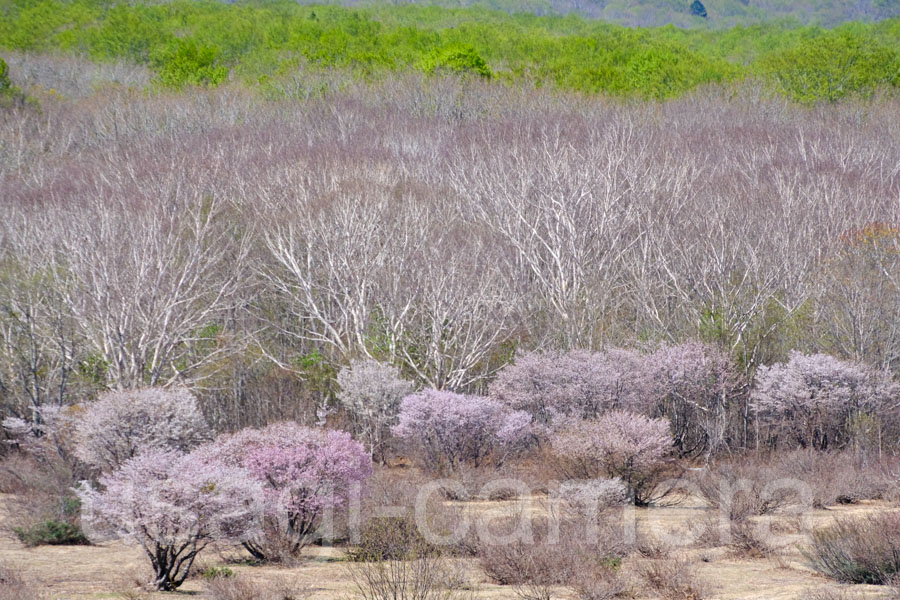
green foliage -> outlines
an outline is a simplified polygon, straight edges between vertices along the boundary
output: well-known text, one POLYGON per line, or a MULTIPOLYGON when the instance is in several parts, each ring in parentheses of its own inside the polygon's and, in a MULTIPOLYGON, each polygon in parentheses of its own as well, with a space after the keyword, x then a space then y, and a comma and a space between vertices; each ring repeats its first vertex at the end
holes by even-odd
POLYGON ((28 100, 25 94, 17 87, 13 85, 9 75, 9 69, 7 63, 0 57, 0 108, 19 107, 23 106, 28 100))
POLYGON ((181 88, 187 85, 204 86, 214 86, 224 81, 228 75, 228 68, 221 64, 221 53, 216 47, 198 43, 192 39, 180 39, 172 42, 167 46, 151 54, 151 62, 158 72, 159 81, 165 85, 176 88, 181 88))
POLYGON ((42 545, 85 545, 90 543, 78 526, 69 522, 49 519, 31 526, 15 528, 14 532, 21 542, 30 547, 42 545))
POLYGON ((422 554, 433 552, 437 550, 422 536, 414 519, 404 515, 404 517, 386 517, 374 518, 366 522, 360 533, 360 542, 357 547, 348 551, 348 559, 353 562, 369 562, 391 560, 406 560, 422 554))
POLYGON ((208 567, 202 571, 201 576, 207 581, 220 578, 230 578, 235 576, 234 571, 227 567, 208 567))
MULTIPOLYGON (((510 12, 474 7, 462 8, 376 3, 350 8, 334 5, 307 6, 286 0, 245 0, 231 4, 209 1, 174 0, 164 3, 110 3, 105 0, 0 0, 0 49, 83 52, 98 60, 128 59, 154 67, 161 85, 173 87, 218 85, 232 72, 235 77, 269 91, 279 89, 279 78, 289 78, 301 63, 307 70, 339 68, 366 80, 402 69, 417 69, 427 73, 446 72, 623 97, 664 99, 679 96, 699 86, 759 77, 778 91, 801 102, 870 95, 877 87, 897 88, 900 19, 867 25, 852 23, 833 30, 777 23, 727 29, 630 28, 574 16, 539 16, 515 12, 511 0, 493 0, 491 6, 510 12)), ((605 3, 603 10, 666 10, 679 15, 688 24, 703 21, 691 15, 691 4, 684 0, 649 0, 624 6, 621 1, 605 3)), ((710 21, 753 9, 735 0, 702 3, 710 21)), ((537 0, 523 8, 551 14, 550 4, 537 0)))
POLYGON ((786 95, 800 102, 810 103, 822 100, 833 101, 852 95, 869 96, 879 87, 900 86, 900 55, 896 48, 876 43, 864 36, 851 31, 838 31, 802 41, 795 46, 766 56, 759 64, 760 73, 786 95))
POLYGON ((429 73, 449 72, 467 75, 473 75, 489 79, 494 75, 483 58, 470 46, 454 46, 433 51, 425 60, 423 64, 424 70, 429 73))

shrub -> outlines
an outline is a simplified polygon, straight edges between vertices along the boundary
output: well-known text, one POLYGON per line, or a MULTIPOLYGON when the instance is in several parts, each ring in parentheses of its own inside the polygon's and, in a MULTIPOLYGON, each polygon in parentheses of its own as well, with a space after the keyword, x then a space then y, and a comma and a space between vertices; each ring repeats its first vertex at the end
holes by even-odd
POLYGON ((348 551, 348 556, 350 560, 358 562, 391 560, 405 560, 430 547, 420 531, 414 519, 408 515, 400 517, 378 517, 368 520, 360 531, 360 542, 357 548, 348 551))
MULTIPOLYGON (((485 574, 498 584, 518 586, 526 592, 535 593, 548 586, 571 585, 579 581, 581 575, 592 570, 616 567, 633 547, 625 541, 622 528, 610 521, 593 521, 589 523, 580 519, 558 519, 536 518, 531 521, 531 537, 527 539, 506 540, 502 543, 487 543, 483 540, 478 552, 479 564, 485 574)), ((511 518, 502 526, 518 526, 518 518, 511 518)))
POLYGON ((444 558, 431 545, 421 540, 407 547, 405 558, 401 560, 380 560, 368 562, 350 562, 347 571, 356 591, 356 597, 365 600, 451 600, 473 596, 461 590, 451 589, 448 585, 453 579, 444 558))
POLYGON ((30 547, 41 545, 82 545, 90 543, 78 525, 69 522, 52 520, 46 520, 37 524, 27 527, 18 527, 13 530, 21 542, 30 547))
POLYGON ((802 447, 823 450, 845 448, 853 439, 853 430, 847 426, 862 417, 878 415, 897 394, 899 387, 892 381, 889 373, 876 371, 857 363, 843 361, 824 354, 806 355, 792 351, 788 362, 758 368, 752 396, 755 409, 763 421, 769 425, 769 443, 774 445, 794 442, 802 447))
POLYGON ((814 569, 843 583, 888 584, 900 570, 900 513, 887 512, 858 518, 837 518, 834 524, 814 531, 809 547, 803 551, 814 569))
POLYGON ((231 575, 229 576, 217 576, 208 579, 205 584, 211 600, 300 600, 309 596, 311 592, 308 588, 290 583, 286 579, 269 576, 267 582, 259 582, 242 575, 231 575))
POLYGON ((630 498, 638 505, 645 505, 654 499, 654 492, 671 465, 670 459, 672 444, 668 421, 664 419, 651 419, 639 414, 622 411, 614 411, 601 416, 598 420, 578 423, 551 435, 552 452, 559 460, 560 467, 566 475, 581 479, 595 479, 601 477, 617 477, 625 484, 630 498))
POLYGON ((493 76, 491 69, 475 49, 470 46, 451 46, 434 51, 423 60, 423 69, 428 73, 436 73, 447 72, 474 76, 489 79, 493 76))
POLYGON ((616 568, 602 564, 586 565, 580 570, 571 586, 579 600, 611 600, 618 598, 630 596, 627 584, 616 568))
POLYGON ((171 390, 150 388, 141 390, 107 392, 94 402, 86 405, 75 426, 76 455, 87 464, 104 472, 113 470, 145 449, 175 450, 185 452, 210 439, 210 430, 199 408, 195 397, 188 391, 182 388, 171 390))
POLYGON ((13 85, 9 75, 9 71, 8 64, 0 57, 0 108, 9 107, 21 107, 27 102, 28 98, 17 86, 13 85))
POLYGON ((372 474, 372 462, 365 449, 346 432, 307 428, 291 422, 282 422, 260 429, 245 429, 234 434, 220 436, 212 443, 198 450, 197 454, 212 462, 223 460, 232 465, 242 467, 262 486, 265 502, 263 528, 260 534, 244 540, 244 545, 255 558, 262 560, 282 560, 295 555, 318 535, 317 528, 326 512, 346 507, 352 492, 372 474))
POLYGON ((742 521, 752 516, 769 514, 798 500, 795 489, 775 485, 784 475, 774 467, 760 462, 745 458, 738 461, 714 464, 694 477, 694 483, 698 492, 710 505, 726 514, 730 521, 742 521))
POLYGON ((10 495, 4 503, 7 514, 5 521, 17 537, 28 546, 47 544, 86 544, 79 520, 80 504, 72 489, 77 481, 73 464, 52 450, 53 443, 43 444, 43 438, 35 438, 36 443, 28 447, 35 450, 34 454, 13 453, 2 461, 0 468, 0 490, 10 495))
POLYGON ((704 592, 702 586, 696 577, 695 568, 686 559, 663 559, 648 561, 640 570, 641 579, 645 582, 647 588, 654 593, 662 600, 702 600, 704 592))
POLYGON ((373 360, 351 361, 350 366, 341 370, 336 377, 341 390, 338 394, 338 399, 343 407, 352 417, 356 437, 366 443, 373 458, 378 456, 384 464, 384 444, 390 433, 390 428, 395 424, 402 399, 412 391, 413 385, 399 377, 399 369, 373 360))
POLYGON ((428 389, 403 398, 397 426, 392 429, 393 434, 409 442, 419 453, 426 467, 433 471, 443 472, 456 470, 462 463, 471 463, 476 467, 491 459, 497 464, 501 464, 507 454, 516 448, 528 434, 531 417, 523 411, 512 411, 498 402, 484 397, 462 395, 451 392, 428 389))
POLYGON ((782 477, 794 478, 802 481, 806 484, 812 506, 816 508, 823 508, 837 504, 851 504, 862 500, 879 498, 887 491, 891 484, 893 477, 883 472, 878 464, 861 465, 858 458, 850 453, 819 452, 811 450, 796 450, 791 452, 780 453, 775 461, 775 465, 782 477))
POLYGON ((149 556, 153 570, 153 585, 156 589, 170 591, 179 587, 186 579, 197 555, 211 543, 244 541, 255 532, 261 507, 259 500, 263 494, 260 485, 244 470, 173 451, 147 450, 127 461, 117 471, 99 478, 104 490, 99 491, 82 484, 78 491, 83 503, 82 519, 91 535, 99 536, 112 534, 138 543, 149 556))
POLYGON ((151 62, 158 72, 159 81, 164 85, 176 88, 181 88, 188 85, 203 86, 215 86, 223 82, 228 77, 229 69, 222 64, 220 51, 216 47, 199 43, 192 39, 176 39, 168 46, 158 49, 151 58, 151 62))
POLYGON ((201 572, 202 577, 207 580, 211 580, 217 578, 227 578, 234 577, 235 573, 228 567, 208 567, 201 572))

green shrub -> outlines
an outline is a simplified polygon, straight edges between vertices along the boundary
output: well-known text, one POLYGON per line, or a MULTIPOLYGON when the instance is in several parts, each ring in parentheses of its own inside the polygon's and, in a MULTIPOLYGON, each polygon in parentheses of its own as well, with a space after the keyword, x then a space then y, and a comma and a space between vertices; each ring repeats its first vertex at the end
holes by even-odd
POLYGON ((169 87, 180 88, 190 85, 201 86, 215 86, 223 82, 228 77, 228 68, 221 64, 221 52, 215 47, 198 43, 192 39, 181 39, 175 41, 163 49, 154 53, 152 61, 158 72, 158 78, 161 83, 169 87))
POLYGON ((472 75, 489 79, 494 75, 483 58, 470 46, 454 46, 433 51, 424 61, 423 67, 426 72, 433 73, 448 72, 467 75, 472 75))
POLYGON ((17 106, 21 108, 28 100, 25 94, 17 87, 13 85, 9 75, 9 69, 7 63, 0 57, 0 108, 17 106))
POLYGON ((72 523, 49 519, 28 527, 15 528, 14 531, 21 542, 30 547, 42 545, 88 545, 89 541, 79 527, 72 523))
POLYGON ((348 558, 354 562, 367 562, 389 560, 402 560, 414 556, 418 556, 424 551, 428 551, 431 547, 420 532, 414 520, 408 517, 381 517, 369 520, 363 527, 360 533, 360 542, 358 547, 348 552, 348 558))
POLYGON ((234 571, 227 567, 208 567, 202 571, 201 575, 204 579, 209 580, 220 578, 230 578, 235 576, 234 571))

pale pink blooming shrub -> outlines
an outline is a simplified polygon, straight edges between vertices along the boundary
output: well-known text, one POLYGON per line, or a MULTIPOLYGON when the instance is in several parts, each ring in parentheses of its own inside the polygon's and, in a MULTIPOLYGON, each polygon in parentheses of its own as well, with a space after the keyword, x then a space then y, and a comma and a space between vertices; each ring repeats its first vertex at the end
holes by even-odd
POLYGON ((100 490, 93 489, 83 482, 78 491, 82 504, 82 521, 88 534, 96 539, 113 535, 138 544, 149 557, 154 573, 153 586, 160 590, 175 590, 185 581, 198 554, 213 542, 234 542, 246 540, 256 532, 262 494, 261 486, 246 470, 216 461, 198 460, 196 456, 175 451, 150 448, 122 464, 118 469, 100 478, 100 490))
POLYGON ((566 352, 533 352, 520 357, 513 363, 503 368, 491 385, 489 396, 515 410, 523 410, 533 415, 536 424, 548 425, 565 417, 590 418, 614 408, 627 408, 634 410, 648 403, 647 380, 642 356, 636 352, 620 349, 612 349, 605 352, 592 352, 584 350, 574 350, 566 352))
POLYGON ((791 352, 788 362, 758 368, 752 394, 753 405, 764 427, 768 442, 773 445, 792 445, 823 450, 845 447, 855 437, 858 441, 866 432, 859 430, 864 423, 888 417, 900 389, 887 372, 875 370, 859 363, 841 360, 829 355, 791 352))
POLYGON ((550 439, 552 452, 558 458, 560 467, 564 474, 577 479, 618 478, 625 484, 629 495, 637 505, 645 505, 653 499, 656 486, 666 474, 669 466, 673 443, 668 421, 664 419, 652 419, 639 414, 625 411, 612 411, 594 420, 578 422, 553 433, 550 439))
POLYGON ((97 400, 86 405, 75 425, 75 444, 76 456, 90 466, 108 473, 146 448, 168 449, 186 452, 200 444, 211 439, 211 431, 199 408, 196 398, 186 389, 147 388, 138 390, 111 391, 104 394, 97 400))
POLYGON ((318 534, 317 529, 326 513, 346 507, 351 496, 373 472, 372 461, 366 449, 346 432, 308 428, 292 422, 281 422, 259 429, 245 429, 233 434, 224 435, 198 450, 198 454, 212 461, 220 460, 245 468, 262 487, 265 510, 263 532, 244 541, 244 545, 253 556, 262 560, 276 560, 295 555, 318 534))
POLYGON ((338 395, 339 402, 351 417, 356 437, 366 444, 372 457, 378 457, 384 463, 384 445, 390 434, 390 428, 396 423, 402 399, 413 391, 413 384, 402 379, 397 368, 374 360, 352 361, 350 365, 339 372, 336 380, 341 389, 338 395))
POLYGON ((419 454, 426 467, 434 471, 452 471, 464 463, 470 463, 477 468, 490 459, 498 464, 529 435, 532 417, 527 412, 512 410, 497 401, 480 396, 464 395, 442 390, 427 389, 403 398, 397 425, 391 429, 394 435, 407 441, 419 454))

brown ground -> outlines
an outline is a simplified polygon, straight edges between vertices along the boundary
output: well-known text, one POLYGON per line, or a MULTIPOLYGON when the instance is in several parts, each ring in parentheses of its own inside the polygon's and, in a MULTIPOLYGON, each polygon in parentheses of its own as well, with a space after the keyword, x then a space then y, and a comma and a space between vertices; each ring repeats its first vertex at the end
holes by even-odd
MULTIPOLYGON (((138 548, 116 542, 84 547, 42 547, 27 549, 6 532, 0 538, 0 564, 16 568, 28 580, 35 583, 51 600, 79 600, 109 598, 123 598, 143 569, 145 559, 138 548)), ((726 600, 770 600, 799 598, 805 590, 825 587, 838 588, 825 578, 813 572, 805 564, 799 549, 807 537, 802 530, 807 528, 791 516, 778 516, 771 521, 778 538, 772 540, 779 549, 769 557, 753 559, 737 558, 726 548, 683 548, 675 552, 695 561, 698 566, 698 575, 707 587, 707 598, 726 600)), ((282 577, 313 589, 312 600, 350 599, 353 591, 338 549, 314 549, 308 560, 293 568, 229 565, 234 571, 256 578, 282 577)), ((697 502, 686 501, 676 506, 636 510, 635 515, 641 531, 652 532, 657 536, 687 531, 691 522, 707 517, 712 513, 697 502)), ((886 504, 866 503, 814 511, 809 516, 809 524, 822 525, 838 515, 863 514, 878 510, 890 510, 886 504)), ((513 590, 488 583, 472 561, 464 561, 477 588, 477 597, 488 599, 516 599, 513 590)), ((498 515, 515 507, 515 502, 473 502, 466 505, 473 515, 498 515)), ((203 597, 203 581, 191 580, 176 594, 153 594, 150 599, 203 597)), ((876 586, 853 586, 853 592, 863 598, 880 598, 884 593, 876 586)), ((225 564, 226 557, 210 551, 201 561, 204 565, 225 564)), ((559 600, 571 598, 566 590, 559 590, 559 600)))

